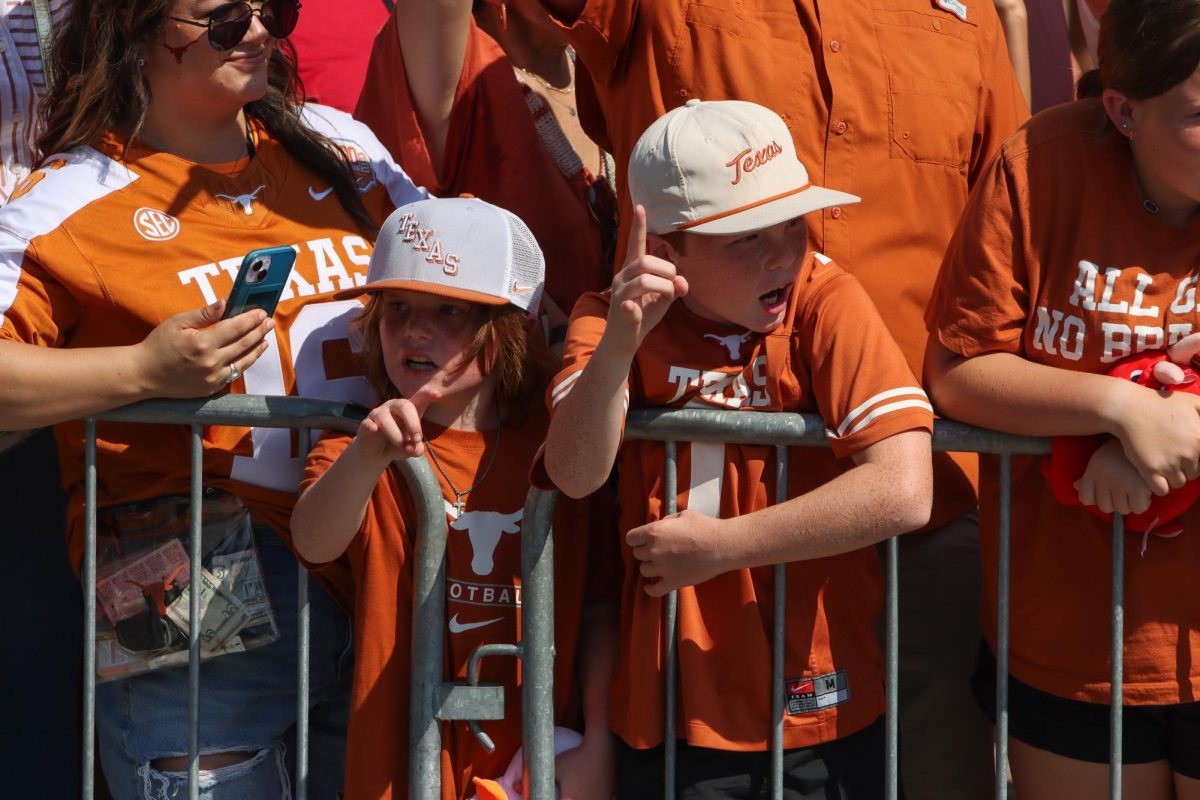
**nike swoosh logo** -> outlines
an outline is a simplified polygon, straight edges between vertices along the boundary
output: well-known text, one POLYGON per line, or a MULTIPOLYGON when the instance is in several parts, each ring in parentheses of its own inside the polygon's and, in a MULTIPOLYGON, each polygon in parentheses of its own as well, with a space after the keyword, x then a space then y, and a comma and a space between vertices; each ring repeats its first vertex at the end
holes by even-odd
POLYGON ((511 290, 514 294, 523 294, 532 291, 533 287, 523 287, 514 282, 512 285, 511 290))
POLYGON ((315 201, 319 202, 323 200, 333 191, 333 187, 329 187, 321 192, 316 192, 310 184, 308 191, 310 195, 315 201))
POLYGON ((480 622, 470 623, 460 623, 457 618, 457 613, 449 621, 448 626, 451 633, 455 634, 464 632, 475 629, 481 628, 501 620, 503 618, 496 618, 480 622))

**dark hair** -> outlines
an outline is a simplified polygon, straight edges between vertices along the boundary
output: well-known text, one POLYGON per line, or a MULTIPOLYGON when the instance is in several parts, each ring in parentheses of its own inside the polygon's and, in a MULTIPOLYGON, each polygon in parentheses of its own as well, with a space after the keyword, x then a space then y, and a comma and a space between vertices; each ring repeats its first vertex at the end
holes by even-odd
MULTIPOLYGON (((137 138, 152 100, 150 86, 139 65, 143 45, 165 25, 171 0, 91 0, 70 3, 68 15, 56 36, 50 62, 54 82, 40 104, 42 131, 35 144, 40 158, 93 142, 112 129, 122 129, 128 136, 126 147, 137 138)), ((294 51, 287 40, 277 40, 268 65, 268 90, 263 98, 247 105, 244 109, 301 162, 330 183, 342 205, 364 231, 373 235, 378 231, 360 197, 347 155, 326 137, 310 129, 300 121, 300 100, 304 93, 294 65, 294 51)))
MULTIPOLYGON (((480 304, 473 306, 479 311, 480 321, 468 349, 464 364, 476 359, 483 374, 495 379, 497 392, 506 412, 514 412, 517 416, 527 404, 541 395, 557 367, 555 360, 544 340, 539 323, 516 306, 487 306, 480 304)), ((353 328, 361 336, 363 365, 368 383, 381 401, 399 398, 401 394, 388 377, 381 343, 380 324, 384 308, 384 294, 373 292, 363 311, 353 322, 353 328)), ((510 422, 520 417, 509 415, 510 422)))
POLYGON ((1098 49, 1099 68, 1082 75, 1077 87, 1078 98, 1099 97, 1104 89, 1118 90, 1134 100, 1144 100, 1163 94, 1192 75, 1200 64, 1200 0, 1114 0, 1103 14, 1098 49))

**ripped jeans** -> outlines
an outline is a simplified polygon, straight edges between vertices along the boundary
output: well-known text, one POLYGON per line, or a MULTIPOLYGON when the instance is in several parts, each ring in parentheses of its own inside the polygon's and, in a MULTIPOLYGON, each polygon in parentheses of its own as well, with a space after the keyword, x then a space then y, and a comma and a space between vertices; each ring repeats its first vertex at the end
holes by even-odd
MULTIPOLYGON (((291 800, 294 780, 296 701, 297 618, 297 561, 270 528, 255 526, 255 535, 267 588, 274 607, 282 638, 264 647, 207 660, 200 667, 200 754, 237 752, 252 756, 239 763, 199 772, 201 800, 291 800)), ((165 772, 152 766, 155 759, 188 754, 188 671, 186 667, 159 670, 97 686, 96 717, 101 766, 114 800, 170 800, 187 797, 187 772, 165 772)), ((315 583, 310 583, 311 656, 310 661, 310 732, 308 796, 311 800, 335 800, 342 788, 345 742, 353 669, 352 632, 349 620, 315 583)))

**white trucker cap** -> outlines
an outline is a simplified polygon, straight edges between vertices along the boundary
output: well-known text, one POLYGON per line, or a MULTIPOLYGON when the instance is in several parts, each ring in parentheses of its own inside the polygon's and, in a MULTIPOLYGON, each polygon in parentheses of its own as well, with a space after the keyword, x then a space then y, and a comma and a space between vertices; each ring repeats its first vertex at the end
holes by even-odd
POLYGON ((855 195, 811 185, 806 169, 797 156, 790 131, 776 112, 755 103, 731 100, 706 102, 695 99, 664 114, 648 127, 634 146, 629 163, 629 183, 632 202, 645 207, 648 232, 659 234, 676 231, 715 235, 748 233, 831 206, 860 202, 855 195))
POLYGON ((366 284, 334 293, 337 299, 351 298, 364 293, 390 289, 407 289, 491 305, 511 304, 536 315, 544 287, 545 264, 543 255, 528 227, 515 214, 476 198, 437 198, 418 201, 396 209, 382 224, 371 259, 366 284))

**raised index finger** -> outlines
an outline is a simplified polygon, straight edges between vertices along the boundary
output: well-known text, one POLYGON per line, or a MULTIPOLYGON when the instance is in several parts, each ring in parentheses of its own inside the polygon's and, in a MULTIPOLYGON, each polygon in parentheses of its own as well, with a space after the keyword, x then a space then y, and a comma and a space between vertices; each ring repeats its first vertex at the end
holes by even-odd
POLYGON ((646 243, 647 228, 645 210, 640 203, 634 209, 633 220, 627 246, 626 265, 644 256, 647 252, 646 243))
POLYGON ((442 393, 436 389, 426 385, 417 390, 408 400, 416 410, 419 417, 423 417, 426 410, 429 405, 441 399, 442 393))

